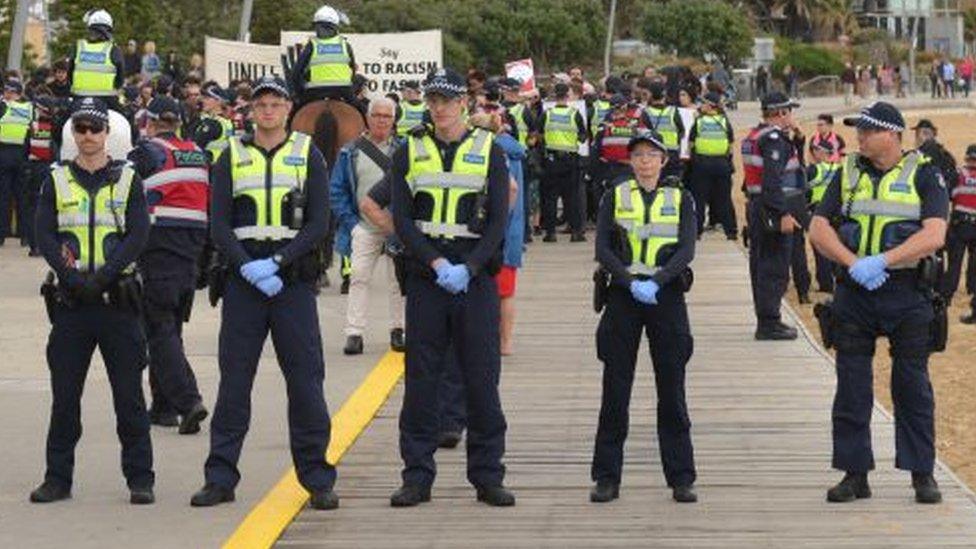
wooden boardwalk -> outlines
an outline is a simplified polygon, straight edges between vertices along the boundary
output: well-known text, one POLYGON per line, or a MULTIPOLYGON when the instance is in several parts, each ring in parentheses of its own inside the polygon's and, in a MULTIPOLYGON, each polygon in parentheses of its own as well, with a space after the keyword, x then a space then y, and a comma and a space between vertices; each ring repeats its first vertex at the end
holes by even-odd
POLYGON ((503 361, 502 398, 509 424, 506 484, 515 491, 519 502, 513 509, 492 509, 475 502, 473 490, 464 479, 464 449, 438 452, 439 473, 430 503, 414 509, 391 509, 387 497, 399 484, 397 421, 402 393, 398 390, 342 462, 338 489, 343 507, 334 513, 304 511, 279 540, 281 547, 397 547, 720 547, 725 548, 792 547, 976 547, 976 499, 944 469, 937 472, 945 500, 941 506, 914 505, 909 475, 893 469, 893 429, 889 417, 877 409, 873 435, 879 469, 870 476, 875 498, 844 505, 826 504, 825 489, 840 477, 830 466, 830 411, 834 382, 831 364, 811 341, 760 343, 752 339, 754 324, 745 256, 732 244, 708 234, 695 260, 696 284, 689 297, 695 347, 688 374, 689 401, 698 470, 699 504, 681 506, 672 502, 661 472, 654 427, 653 381, 645 342, 639 361, 620 501, 601 505, 588 503, 590 459, 599 405, 602 366, 595 356, 596 315, 590 310, 592 245, 533 244, 519 282, 516 355, 503 361))

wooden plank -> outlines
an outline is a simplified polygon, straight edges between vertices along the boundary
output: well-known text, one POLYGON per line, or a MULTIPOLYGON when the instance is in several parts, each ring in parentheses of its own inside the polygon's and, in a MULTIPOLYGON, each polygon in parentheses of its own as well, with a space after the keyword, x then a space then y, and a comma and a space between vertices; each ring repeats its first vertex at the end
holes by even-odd
POLYGON ((695 264, 696 286, 688 297, 696 349, 688 373, 689 404, 699 477, 699 505, 674 505, 664 484, 657 448, 653 380, 646 345, 640 354, 633 399, 621 500, 603 506, 588 503, 590 460, 599 407, 602 366, 595 357, 595 328, 598 318, 589 308, 592 247, 564 244, 532 247, 519 283, 516 355, 503 361, 502 398, 508 420, 506 483, 517 493, 518 505, 513 509, 491 509, 477 503, 464 475, 464 449, 437 453, 439 472, 431 503, 415 509, 390 509, 387 498, 399 484, 397 423, 401 394, 396 394, 348 454, 339 472, 342 508, 334 513, 302 512, 278 543, 283 547, 627 547, 650 545, 672 547, 975 547, 976 505, 970 493, 941 470, 937 474, 946 499, 942 505, 925 507, 913 504, 909 474, 893 470, 893 425, 885 414, 875 414, 874 443, 879 470, 870 476, 875 498, 846 505, 826 504, 824 490, 840 476, 830 469, 830 407, 833 396, 833 367, 809 341, 762 343, 752 340, 754 323, 745 257, 734 245, 718 238, 705 238, 695 264))

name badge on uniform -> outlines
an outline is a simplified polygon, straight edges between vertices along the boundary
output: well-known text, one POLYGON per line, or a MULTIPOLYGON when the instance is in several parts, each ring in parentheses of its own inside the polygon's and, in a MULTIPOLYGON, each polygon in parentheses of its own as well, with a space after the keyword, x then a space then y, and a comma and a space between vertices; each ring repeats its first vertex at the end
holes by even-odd
POLYGON ((105 207, 111 210, 116 210, 125 206, 125 200, 112 198, 105 201, 105 207))
POLYGON ((669 205, 661 207, 661 216, 673 216, 677 215, 677 210, 673 205, 669 205))
POLYGON ((910 186, 906 183, 898 182, 894 182, 896 183, 891 184, 889 188, 889 192, 896 193, 900 193, 907 194, 911 192, 910 186))
POLYGON ((341 44, 317 44, 316 49, 316 55, 326 55, 339 54, 343 53, 343 49, 341 44))
POLYGON ((468 153, 462 156, 465 163, 479 164, 483 164, 485 161, 485 156, 472 153, 468 153))
POLYGON ((82 63, 93 64, 104 64, 106 60, 106 54, 102 52, 93 52, 83 51, 80 55, 80 60, 82 63))
POLYGON ((305 164, 305 160, 303 156, 298 156, 288 155, 283 158, 283 163, 287 166, 301 166, 305 164))

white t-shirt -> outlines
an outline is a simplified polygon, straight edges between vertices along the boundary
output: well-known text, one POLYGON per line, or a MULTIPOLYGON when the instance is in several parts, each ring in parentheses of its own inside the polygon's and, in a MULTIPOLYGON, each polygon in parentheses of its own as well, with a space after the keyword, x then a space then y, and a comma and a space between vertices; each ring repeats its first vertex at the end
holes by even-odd
POLYGON ((690 159, 690 144, 689 137, 697 115, 697 110, 693 108, 679 107, 678 110, 680 116, 685 130, 680 145, 680 159, 690 159))

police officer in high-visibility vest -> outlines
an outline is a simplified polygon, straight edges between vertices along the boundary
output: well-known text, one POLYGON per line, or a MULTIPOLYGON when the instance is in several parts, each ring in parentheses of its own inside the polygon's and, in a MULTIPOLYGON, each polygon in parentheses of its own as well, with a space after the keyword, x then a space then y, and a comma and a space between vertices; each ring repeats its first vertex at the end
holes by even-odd
POLYGON ((405 137, 410 130, 420 124, 426 124, 430 122, 430 117, 427 107, 422 98, 422 93, 420 89, 420 83, 416 80, 410 80, 406 82, 401 90, 402 98, 397 106, 396 121, 396 128, 397 136, 401 137, 405 137))
POLYGON ((820 252, 846 270, 838 281, 832 308, 836 357, 837 387, 833 407, 833 468, 846 472, 843 480, 827 492, 828 502, 848 502, 872 496, 866 476, 874 467, 870 427, 873 408, 872 361, 878 336, 888 338, 892 363, 891 390, 894 397, 896 468, 910 472, 917 503, 938 503, 942 498, 933 474, 935 460, 934 397, 927 368, 932 343, 934 310, 931 292, 936 277, 933 256, 945 243, 949 200, 945 182, 937 167, 918 151, 903 152, 901 145, 905 124, 901 113, 891 104, 878 101, 844 122, 857 127, 858 154, 848 154, 840 173, 833 179, 812 221, 810 239, 820 252))
POLYGON ((595 139, 600 129, 601 124, 605 121, 614 108, 612 103, 614 95, 622 95, 610 90, 605 84, 605 88, 601 91, 601 95, 590 105, 591 112, 589 122, 590 133, 591 137, 595 139))
POLYGON ((520 95, 521 82, 513 77, 500 80, 499 85, 503 95, 502 105, 506 110, 507 116, 505 122, 509 125, 507 132, 518 140, 523 147, 529 148, 529 139, 534 123, 532 112, 527 103, 520 95))
POLYGON ((685 392, 685 368, 692 354, 693 345, 684 294, 690 287, 691 274, 688 266, 693 258, 697 233, 694 201, 689 193, 677 187, 660 185, 664 165, 668 160, 668 148, 658 133, 643 129, 631 141, 629 147, 634 177, 619 183, 605 194, 598 217, 596 255, 601 267, 611 275, 605 306, 597 331, 597 355, 604 364, 602 400, 591 473, 595 485, 590 494, 592 502, 608 502, 618 497, 623 465, 623 448, 628 433, 630 398, 642 332, 647 334, 657 388, 657 433, 666 482, 676 502, 693 502, 698 499, 693 486, 696 476, 685 392))
POLYGON ((4 82, 2 109, 0 116, 0 246, 7 236, 12 236, 11 227, 11 204, 16 205, 17 222, 22 246, 27 244, 27 233, 23 227, 27 213, 26 203, 24 199, 24 188, 27 182, 26 171, 31 124, 34 116, 34 105, 23 97, 23 87, 20 81, 11 79, 4 82))
POLYGON ((706 206, 711 212, 711 218, 720 221, 728 240, 736 240, 738 235, 737 223, 732 198, 732 145, 734 141, 733 127, 722 109, 722 96, 716 92, 708 92, 704 95, 702 104, 689 133, 689 138, 691 153, 689 169, 689 186, 697 204, 698 227, 699 234, 703 232, 706 206))
POLYGON ((29 495, 32 502, 45 503, 70 498, 73 481, 74 451, 82 432, 80 402, 93 351, 98 348, 103 359, 111 388, 123 469, 133 505, 154 503, 154 478, 150 426, 143 395, 142 373, 146 363, 145 340, 139 318, 140 292, 133 265, 145 245, 149 232, 149 219, 141 178, 123 161, 109 159, 106 150, 109 117, 105 104, 96 98, 84 98, 72 116, 73 130, 79 153, 72 162, 54 164, 42 188, 36 216, 36 232, 40 250, 53 272, 41 288, 52 324, 47 350, 52 390, 51 418, 47 441, 47 469, 43 483, 29 495))
POLYGON ((792 234, 798 227, 796 207, 805 208, 805 182, 800 156, 804 146, 787 138, 787 131, 793 127, 792 110, 799 105, 780 92, 771 92, 761 99, 763 121, 749 132, 741 144, 744 172, 744 187, 748 197, 747 216, 749 236, 750 273, 757 324, 755 335, 756 340, 788 340, 797 338, 797 330, 783 323, 781 319, 780 305, 789 281, 792 234))
MULTIPOLYGON (((815 212, 821 202, 830 183, 842 168, 842 163, 832 161, 835 156, 836 151, 832 142, 826 139, 822 139, 810 147, 814 163, 806 167, 806 173, 808 192, 808 201, 811 212, 815 212)), ((819 293, 833 293, 835 285, 834 274, 835 265, 814 248, 815 274, 819 293)))
POLYGON ((48 94, 50 90, 46 90, 35 97, 34 106, 34 114, 29 133, 28 162, 26 173, 26 179, 22 196, 25 212, 21 229, 26 232, 27 242, 30 248, 28 255, 32 257, 41 256, 34 233, 34 218, 41 185, 46 178, 50 170, 50 165, 57 157, 57 148, 53 140, 56 100, 48 94))
POLYGON ((541 190, 541 221, 545 234, 543 242, 556 242, 557 203, 561 198, 563 207, 563 216, 572 231, 571 242, 584 242, 583 214, 580 202, 579 146, 588 139, 584 118, 577 109, 569 105, 569 85, 559 82, 553 88, 556 104, 544 112, 541 120, 539 131, 542 136, 545 150, 544 170, 541 190))
POLYGON ((341 23, 349 23, 335 8, 327 5, 318 9, 313 17, 315 35, 303 48, 292 70, 292 85, 296 94, 300 101, 296 106, 296 111, 307 103, 325 98, 340 99, 359 108, 359 103, 353 92, 353 77, 357 68, 352 48, 344 36, 338 33, 338 28, 341 23))
POLYGON ((145 289, 143 311, 148 343, 151 396, 150 421, 165 426, 179 426, 179 434, 194 434, 200 431, 200 422, 207 417, 208 411, 203 404, 194 373, 185 355, 182 337, 182 324, 190 319, 197 278, 197 264, 207 240, 209 197, 209 163, 207 155, 191 141, 177 137, 181 122, 181 108, 177 101, 161 94, 149 102, 147 136, 128 156, 137 173, 143 177, 152 227, 148 243, 138 262, 145 289))
POLYGON ((123 51, 112 42, 113 20, 110 14, 105 10, 97 9, 86 14, 85 21, 88 31, 87 37, 77 41, 68 59, 71 94, 76 97, 98 97, 110 108, 119 112, 123 112, 119 99, 119 94, 124 82, 125 69, 123 51))
POLYGON ((663 83, 654 80, 649 87, 649 101, 645 110, 649 118, 652 129, 661 135, 668 150, 669 161, 665 167, 663 176, 683 177, 684 167, 680 160, 680 145, 686 130, 678 109, 674 106, 667 104, 666 90, 663 83))
POLYGON ((201 104, 202 108, 199 121, 194 129, 193 140, 196 145, 207 152, 211 162, 215 162, 222 152, 227 148, 230 138, 236 134, 234 123, 226 114, 228 99, 227 91, 222 89, 217 83, 211 81, 204 85, 201 94, 201 104))
POLYGON ((240 475, 237 465, 250 420, 251 390, 264 343, 270 330, 278 363, 284 375, 289 404, 288 415, 291 452, 300 485, 310 493, 310 505, 317 509, 336 509, 340 503, 333 489, 336 476, 335 468, 326 462, 325 454, 330 438, 330 419, 323 393, 324 363, 315 287, 320 271, 316 250, 329 229, 328 181, 326 163, 308 135, 287 130, 287 120, 293 105, 285 81, 268 75, 256 81, 251 101, 255 133, 233 138, 212 169, 211 235, 218 251, 226 258, 229 273, 224 284, 219 343, 220 382, 211 427, 210 453, 205 465, 206 485, 191 498, 192 506, 212 506, 233 500, 240 475))
MULTIPOLYGON (((951 192, 952 210, 946 246, 948 256, 947 275, 943 278, 941 291, 947 303, 951 303, 955 292, 958 288, 962 270, 964 257, 967 253, 971 263, 976 252, 976 145, 971 145, 966 148, 965 164, 959 172, 958 180, 952 185, 951 192)), ((972 294, 969 301, 970 311, 962 316, 959 321, 965 324, 976 324, 976 295, 972 294)), ((967 269, 967 289, 976 286, 973 269, 967 269)))
POLYGON ((592 207, 594 220, 604 191, 612 188, 619 179, 632 176, 629 146, 631 138, 641 129, 648 129, 646 113, 637 105, 632 105, 623 94, 615 94, 610 100, 611 110, 596 132, 590 154, 590 163, 589 170, 592 176, 592 184, 588 191, 588 209, 592 207))
POLYGON ((500 349, 498 289, 493 277, 501 268, 501 252, 508 215, 509 175, 503 150, 496 144, 490 131, 466 128, 464 115, 467 89, 464 77, 445 67, 429 74, 423 86, 434 128, 420 128, 394 153, 392 175, 392 208, 395 232, 406 248, 406 369, 404 398, 400 418, 400 451, 403 459, 402 486, 391 497, 392 507, 408 507, 429 501, 436 470, 434 455, 439 439, 440 424, 438 394, 448 352, 454 352, 463 378, 468 411, 467 478, 476 489, 477 500, 493 506, 513 506, 516 498, 503 485, 506 423, 499 397, 500 349))

